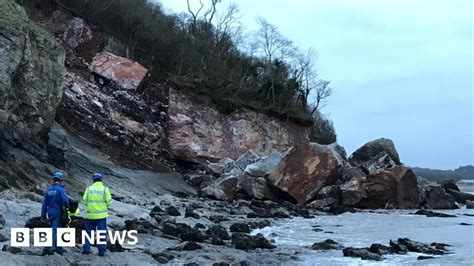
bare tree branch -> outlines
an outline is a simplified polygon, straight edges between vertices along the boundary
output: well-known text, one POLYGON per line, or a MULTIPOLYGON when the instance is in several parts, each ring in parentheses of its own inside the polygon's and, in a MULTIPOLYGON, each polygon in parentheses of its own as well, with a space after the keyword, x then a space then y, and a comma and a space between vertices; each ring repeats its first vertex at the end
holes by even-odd
POLYGON ((187 0, 187 7, 188 11, 190 14, 192 18, 191 26, 193 35, 195 36, 196 34, 196 26, 198 19, 199 14, 203 8, 204 6, 202 2, 202 0, 199 0, 200 6, 200 8, 195 12, 193 12, 193 11, 190 4, 190 0, 187 0))

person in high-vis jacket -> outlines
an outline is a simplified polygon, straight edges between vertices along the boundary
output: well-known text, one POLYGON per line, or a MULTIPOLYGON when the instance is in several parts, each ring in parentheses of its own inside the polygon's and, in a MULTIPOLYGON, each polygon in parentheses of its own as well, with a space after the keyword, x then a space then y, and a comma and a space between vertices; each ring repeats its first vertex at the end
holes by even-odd
POLYGON ((61 223, 62 227, 66 227, 69 228, 74 219, 75 219, 80 216, 80 214, 79 203, 76 201, 70 198, 69 201, 69 209, 65 209, 64 212, 63 219, 61 223))
POLYGON ((55 252, 62 255, 64 251, 61 247, 57 247, 57 228, 61 226, 61 220, 64 214, 64 210, 69 208, 69 200, 67 195, 62 184, 64 178, 61 172, 57 171, 52 175, 53 182, 52 186, 45 192, 44 199, 42 204, 41 213, 41 219, 46 221, 46 216, 49 220, 50 224, 52 228, 53 237, 52 239, 53 244, 51 249, 51 247, 43 249, 43 255, 51 255, 55 252))
MULTIPOLYGON (((92 175, 93 184, 86 189, 83 196, 83 202, 86 208, 86 221, 85 226, 86 232, 90 237, 92 232, 98 230, 105 232, 100 235, 106 234, 107 228, 106 218, 108 217, 108 208, 111 203, 111 196, 110 189, 104 186, 103 181, 102 183, 103 178, 102 174, 98 173, 94 173, 93 177, 92 175)), ((91 244, 86 237, 86 240, 83 246, 83 250, 82 254, 90 254, 90 248, 91 244)), ((98 245, 99 256, 104 256, 106 250, 106 246, 107 245, 103 244, 98 245)), ((98 235, 94 232, 95 236, 98 235)))

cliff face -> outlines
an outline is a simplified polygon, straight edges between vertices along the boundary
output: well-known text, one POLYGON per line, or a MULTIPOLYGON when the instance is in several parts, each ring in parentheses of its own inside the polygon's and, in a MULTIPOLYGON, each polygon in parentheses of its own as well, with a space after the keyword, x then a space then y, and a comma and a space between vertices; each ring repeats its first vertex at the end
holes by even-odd
POLYGON ((221 114, 214 106, 208 97, 196 95, 179 89, 170 89, 167 127, 167 137, 169 152, 173 157, 197 163, 203 163, 207 161, 215 161, 227 157, 235 160, 242 154, 251 149, 261 156, 284 150, 299 143, 308 142, 310 129, 288 121, 284 121, 264 114, 245 109, 236 111, 228 115, 221 114))
MULTIPOLYGON (((37 143, 43 143, 54 119, 55 110, 61 100, 63 76, 65 72, 64 64, 65 56, 64 51, 51 35, 30 22, 24 10, 18 6, 11 0, 1 0, 0 5, 0 17, 4 18, 0 22, 0 62, 0 95, 0 125, 2 129, 2 137, 14 143, 20 143, 31 140, 37 143)), ((31 147, 23 147, 29 150, 31 147)))
POLYGON ((65 56, 63 49, 50 34, 41 29, 29 20, 23 8, 19 7, 13 0, 0 0, 0 129, 0 175, 7 178, 0 179, 0 186, 6 187, 18 183, 30 182, 49 167, 39 162, 47 160, 46 146, 47 136, 53 122, 56 109, 61 100, 63 76, 65 72, 64 64, 65 56), (35 166, 28 169, 28 165, 35 166))
POLYGON ((123 90, 115 90, 103 91, 109 87, 96 85, 72 73, 68 73, 65 78, 64 94, 56 116, 56 121, 69 131, 82 136, 92 142, 102 151, 106 153, 119 163, 134 168, 160 170, 159 162, 162 155, 162 146, 163 125, 166 117, 165 108, 161 105, 157 104, 153 107, 146 104, 140 96, 123 90))

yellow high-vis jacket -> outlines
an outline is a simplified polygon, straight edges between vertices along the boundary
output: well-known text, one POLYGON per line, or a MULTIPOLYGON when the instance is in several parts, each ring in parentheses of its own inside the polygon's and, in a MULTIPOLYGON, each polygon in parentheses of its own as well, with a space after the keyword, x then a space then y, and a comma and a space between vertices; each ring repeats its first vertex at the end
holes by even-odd
POLYGON ((87 212, 86 215, 86 219, 96 220, 97 219, 103 219, 108 217, 108 208, 111 203, 111 194, 109 188, 104 186, 103 182, 95 182, 85 190, 83 197, 83 203, 86 207, 87 212))

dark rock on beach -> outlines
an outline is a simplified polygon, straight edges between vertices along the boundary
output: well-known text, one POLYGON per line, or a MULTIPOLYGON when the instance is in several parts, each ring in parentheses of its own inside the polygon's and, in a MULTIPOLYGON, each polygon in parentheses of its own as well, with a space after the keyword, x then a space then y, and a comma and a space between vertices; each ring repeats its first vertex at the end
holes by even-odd
POLYGON ((429 211, 431 210, 426 210, 422 209, 424 210, 419 210, 413 214, 418 215, 424 215, 428 217, 440 217, 445 218, 456 217, 456 215, 446 214, 437 212, 429 211))
POLYGON ((322 242, 318 242, 314 243, 311 247, 311 249, 316 250, 326 250, 337 249, 341 249, 344 247, 335 241, 330 239, 328 239, 322 242))
POLYGON ((348 247, 350 248, 344 248, 343 251, 343 255, 349 257, 358 257, 362 259, 363 260, 370 260, 379 261, 383 258, 379 254, 371 252, 370 251, 368 248, 354 248, 348 247))
POLYGON ((230 226, 230 231, 233 232, 237 232, 250 233, 250 226, 249 228, 248 224, 242 223, 235 223, 230 226))
POLYGON ((167 215, 174 216, 179 216, 181 215, 179 211, 176 207, 172 206, 170 206, 166 208, 165 212, 167 215))
POLYGON ((268 249, 272 249, 276 247, 277 246, 272 245, 269 241, 260 234, 253 236, 244 233, 238 232, 232 234, 232 243, 236 249, 245 250, 252 250, 257 248, 268 249))

